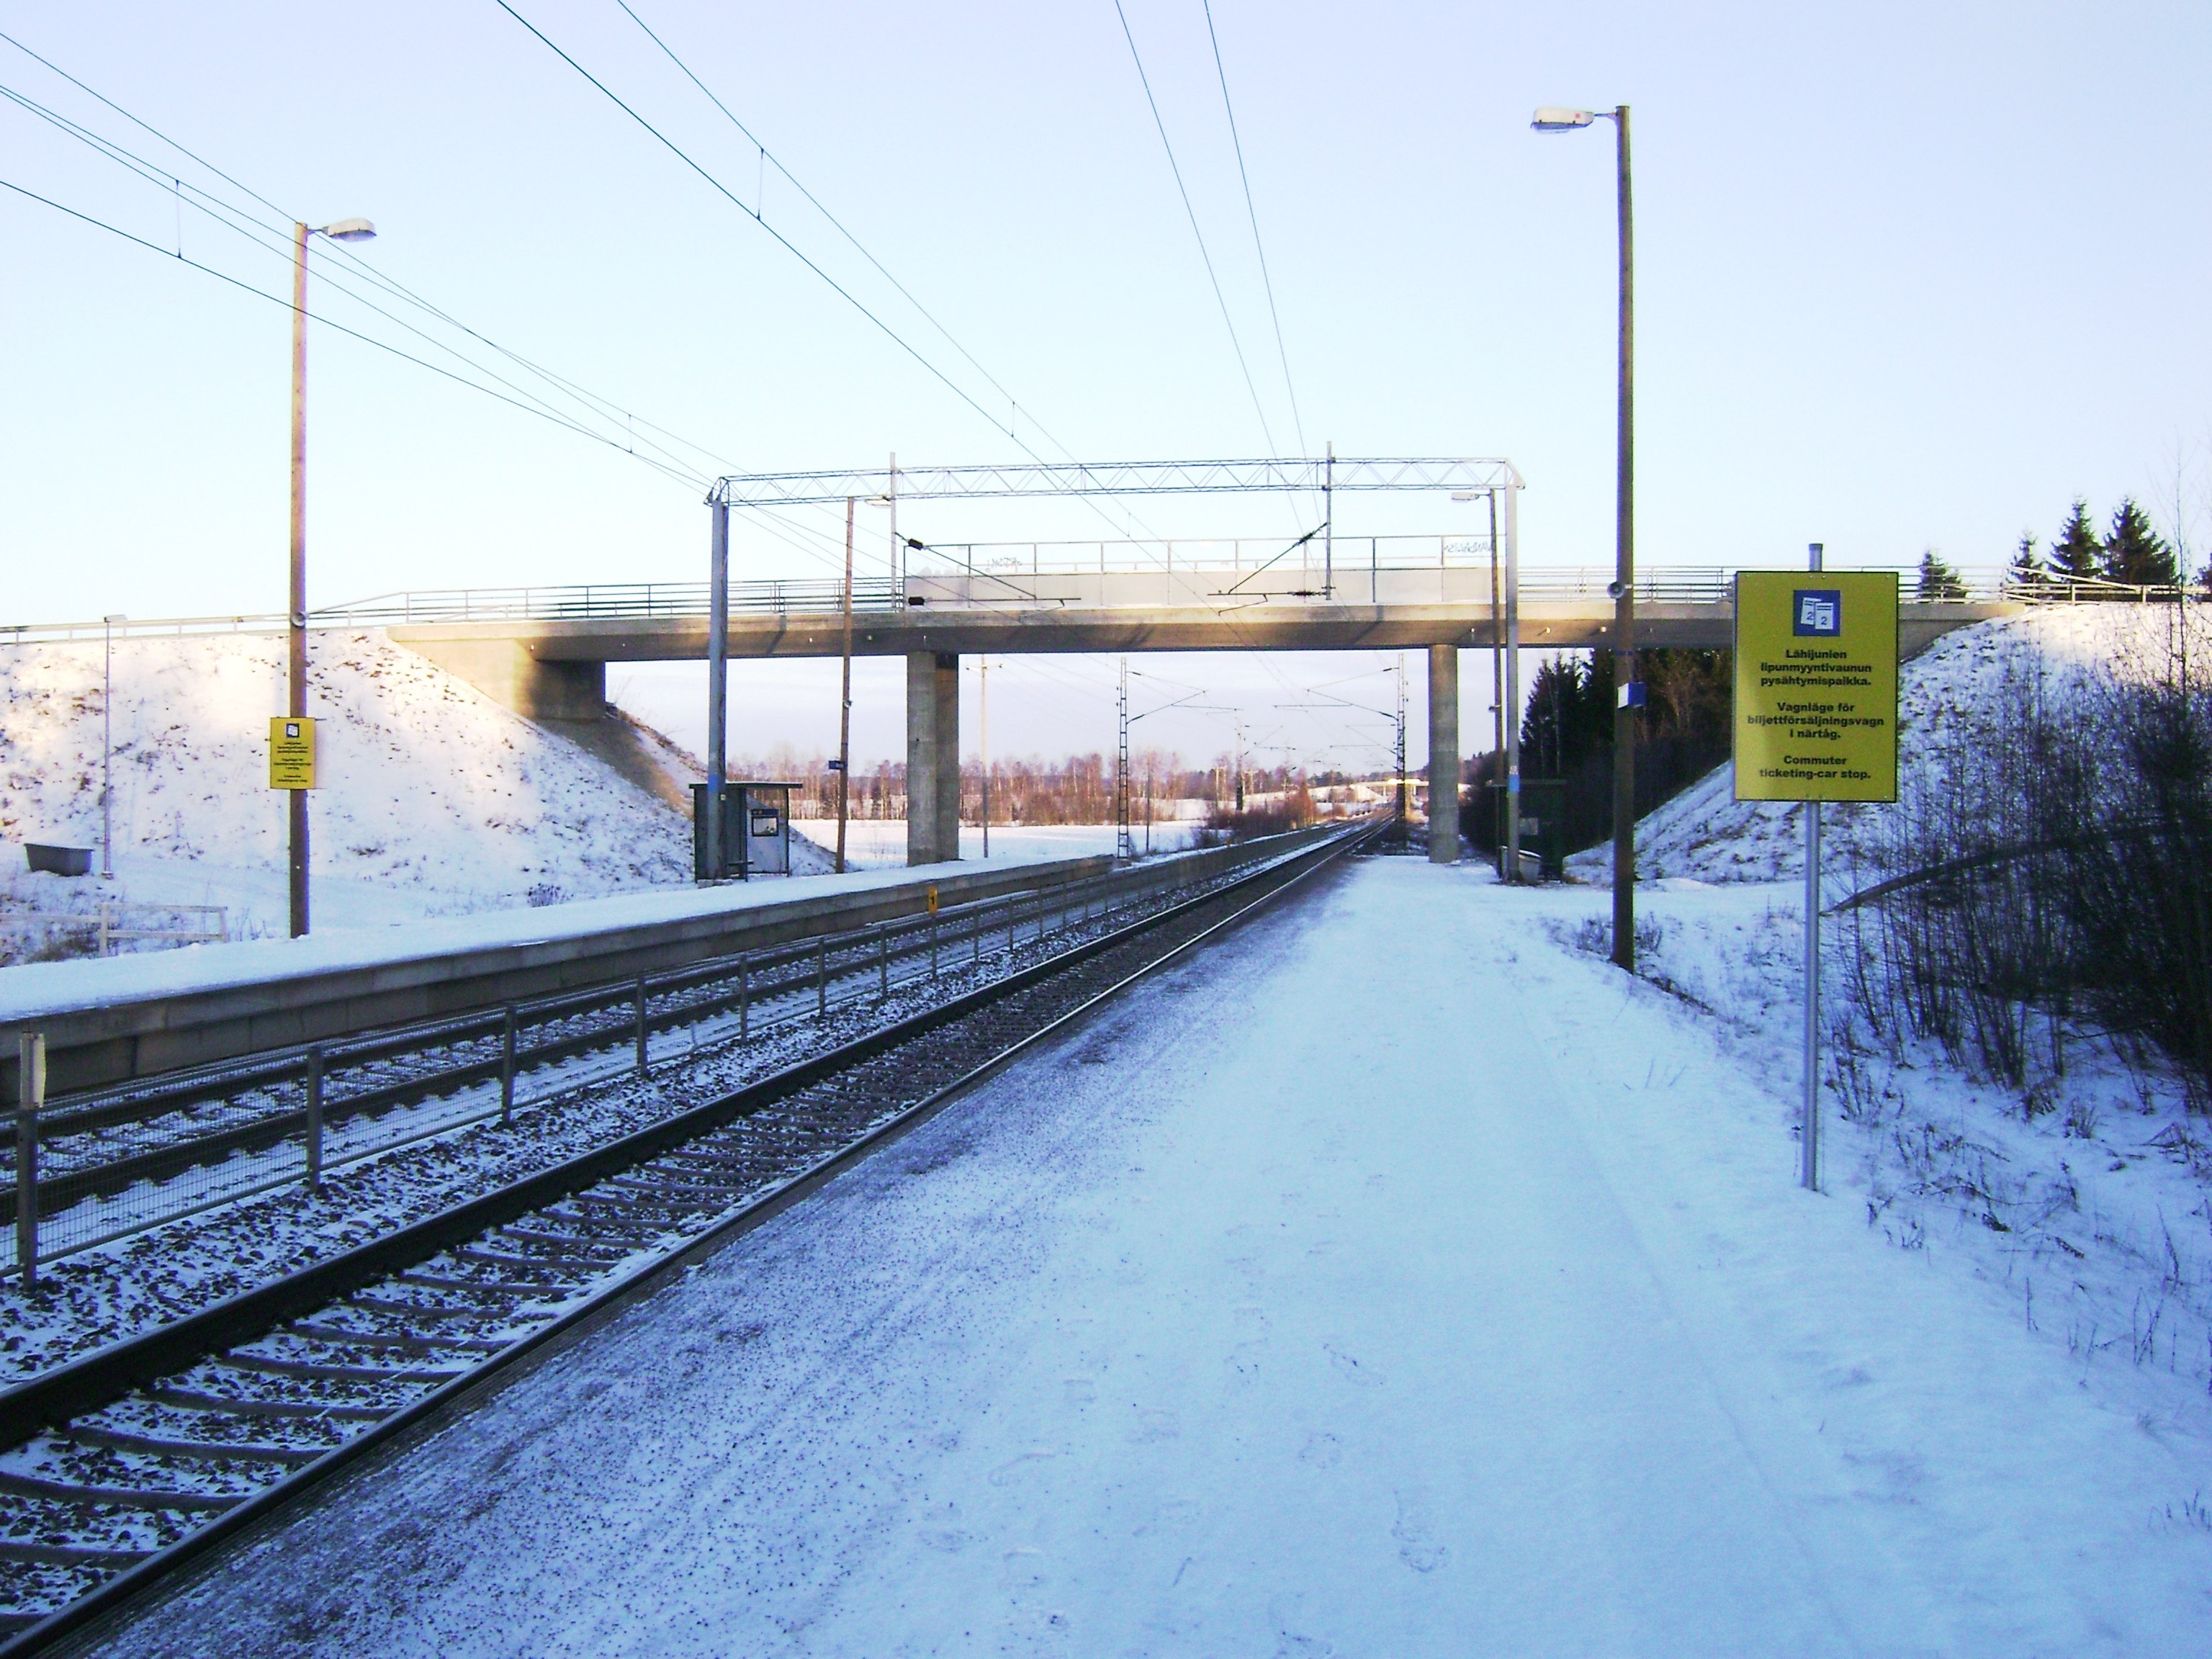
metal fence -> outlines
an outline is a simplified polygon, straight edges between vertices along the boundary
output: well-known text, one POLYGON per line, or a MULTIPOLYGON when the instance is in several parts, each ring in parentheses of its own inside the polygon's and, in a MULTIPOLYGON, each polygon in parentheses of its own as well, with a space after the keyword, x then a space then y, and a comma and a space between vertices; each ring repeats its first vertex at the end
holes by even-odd
POLYGON ((0 931, 38 939, 40 951, 50 953, 56 934, 84 935, 97 955, 106 957, 124 944, 150 943, 168 946, 229 940, 227 907, 162 903, 151 901, 103 901, 94 909, 80 912, 26 910, 0 911, 0 931), (162 919, 190 917, 198 923, 170 927, 148 925, 162 919))
MULTIPOLYGON (((526 1000, 477 1014, 275 1052, 19 1109, 13 1190, 0 1192, 0 1222, 15 1234, 14 1273, 258 1193, 320 1178, 338 1167, 493 1118, 507 1123, 586 1088, 869 1000, 953 972, 1006 969, 1022 949, 1109 917, 1124 921, 1227 876, 1179 860, 771 949, 737 953, 615 986, 526 1000)), ((1259 843, 1237 871, 1273 851, 1259 843)))

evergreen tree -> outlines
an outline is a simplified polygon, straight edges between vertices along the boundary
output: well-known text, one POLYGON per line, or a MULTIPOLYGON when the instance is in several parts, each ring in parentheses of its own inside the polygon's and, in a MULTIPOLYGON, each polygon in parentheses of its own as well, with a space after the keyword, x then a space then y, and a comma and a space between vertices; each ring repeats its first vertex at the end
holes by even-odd
POLYGON ((2176 586, 2181 581, 2178 562, 2171 547, 2156 533, 2146 512, 2131 498, 2123 498, 2104 544, 2104 573, 2110 580, 2136 586, 2176 586))
POLYGON ((1967 597, 1966 588, 1957 571, 1941 557, 1937 550, 1931 547, 1924 551, 1919 568, 1917 580, 1917 597, 1921 601, 1963 599, 1967 597))
POLYGON ((1522 765, 1528 776, 1562 777, 1576 772, 1594 757, 1610 754, 1615 697, 1610 652, 1600 651, 1594 664, 1564 656, 1540 663, 1530 686, 1522 725, 1522 765))
POLYGON ((2051 546, 2052 576, 2058 580, 2083 582, 2097 580, 2103 574, 2104 546, 2089 519, 2085 499, 2077 495, 2075 499, 2068 519, 2051 546))
POLYGON ((2044 582, 2049 574, 2038 550, 2037 540, 2032 532, 2024 531, 2008 572, 2008 581, 2014 586, 2033 588, 2044 582))

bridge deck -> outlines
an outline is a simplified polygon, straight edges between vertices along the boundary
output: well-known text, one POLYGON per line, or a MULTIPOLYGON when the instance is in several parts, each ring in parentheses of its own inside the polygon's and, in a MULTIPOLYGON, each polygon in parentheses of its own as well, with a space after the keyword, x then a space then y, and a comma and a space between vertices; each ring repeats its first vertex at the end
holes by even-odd
MULTIPOLYGON (((1319 570, 990 571, 908 577, 898 590, 880 583, 855 597, 853 648, 860 654, 1415 648, 1432 644, 1490 647, 1504 630, 1487 568, 1461 565, 1411 568, 1339 568, 1326 583, 1319 570)), ((443 605, 413 601, 349 608, 362 621, 382 621, 399 641, 432 647, 508 641, 541 661, 574 663, 704 659, 708 647, 705 593, 680 589, 515 591, 477 604, 463 595, 443 605)), ((759 584, 732 607, 728 638, 733 657, 822 656, 842 651, 843 623, 833 583, 759 584)), ((1647 646, 1727 647, 1734 616, 1725 571, 1657 572, 1638 584, 1638 641, 1647 646)), ((1604 647, 1612 638, 1614 603, 1595 573, 1549 571, 1524 577, 1519 611, 1523 645, 1558 648, 1604 647)), ((2019 608, 1993 597, 1905 605, 1903 623, 1908 655, 1948 629, 2019 608)))

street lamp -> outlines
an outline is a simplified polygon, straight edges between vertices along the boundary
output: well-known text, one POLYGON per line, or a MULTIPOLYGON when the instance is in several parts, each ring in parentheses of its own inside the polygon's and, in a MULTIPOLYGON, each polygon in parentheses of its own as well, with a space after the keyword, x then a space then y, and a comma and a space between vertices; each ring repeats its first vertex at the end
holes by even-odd
MULTIPOLYGON (((306 684, 305 397, 307 244, 311 234, 346 243, 373 239, 375 228, 368 219, 356 217, 313 228, 301 222, 294 224, 295 259, 291 455, 291 502, 287 714, 295 720, 305 717, 306 684)), ((296 939, 309 932, 308 881, 308 822, 307 791, 295 787, 289 792, 289 934, 296 939)))
POLYGON ((1538 108, 1531 125, 1540 132, 1568 131, 1589 126, 1600 118, 1611 119, 1616 127, 1619 293, 1617 412, 1616 577, 1610 588, 1615 603, 1613 651, 1616 703, 1614 724, 1613 962, 1626 971, 1634 972, 1634 916, 1635 710, 1643 702, 1643 689, 1635 678, 1633 592, 1633 402, 1632 231, 1629 106, 1623 105, 1609 112, 1553 107, 1538 108))

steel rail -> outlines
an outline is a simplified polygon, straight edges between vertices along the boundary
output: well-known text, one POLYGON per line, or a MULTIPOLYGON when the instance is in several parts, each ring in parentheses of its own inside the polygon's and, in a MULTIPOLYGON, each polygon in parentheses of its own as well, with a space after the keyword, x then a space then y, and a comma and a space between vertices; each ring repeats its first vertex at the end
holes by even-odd
MULTIPOLYGON (((1029 916, 1055 916, 1064 929, 1071 915, 1152 902, 1164 889, 1222 880, 1218 873, 1177 883, 1178 866, 1172 862, 956 907, 932 917, 903 917, 646 975, 647 1036, 707 1025, 742 1005, 763 1010, 754 1030, 769 1030, 803 1017, 775 1006, 811 990, 820 1013, 868 994, 839 988, 861 979, 888 988, 896 961, 902 987, 920 978, 912 965, 1006 928, 1010 942, 1029 916)), ((37 1182, 40 1224, 88 1201, 297 1140, 309 1122, 307 1107, 270 1104, 245 1121, 216 1127, 180 1127, 173 1137, 146 1148, 42 1171, 37 1182)), ((151 1127, 167 1115, 301 1084, 313 1045, 295 1045, 58 1102, 38 1119, 42 1148, 108 1127, 151 1127)), ((515 1001, 518 1030, 586 1023, 583 1028, 517 1046, 512 1075, 633 1043, 637 980, 515 1001)), ((497 1009, 400 1026, 321 1045, 326 1088, 341 1070, 496 1044, 508 1010, 497 1009)), ((325 1092, 320 1105, 324 1128, 453 1094, 502 1075, 511 1060, 495 1048, 347 1092, 325 1092)), ((301 1177, 291 1172, 230 1187, 180 1210, 170 1209, 40 1254, 51 1261, 301 1177)), ((549 1095, 511 1104, 527 1110, 603 1079, 565 1079, 549 1095)), ((410 1133, 399 1142, 360 1150, 327 1167, 383 1152, 419 1136, 410 1133)), ((0 1225, 14 1219, 17 1193, 0 1188, 0 1225)), ((420 1133, 443 1133, 492 1113, 489 1109, 420 1133)))
MULTIPOLYGON (((704 1138, 722 1127, 979 1013, 1256 885, 1261 890, 1224 915, 993 1051, 976 1064, 640 1264, 622 1267, 550 1320, 414 1400, 377 1416, 365 1431, 310 1459, 294 1452, 291 1472, 258 1492, 234 1500, 208 1494, 167 1505, 173 1510, 213 1510, 211 1518, 0 1644, 0 1659, 33 1653, 125 1605, 222 1541, 264 1518, 394 1437, 508 1371, 521 1359, 662 1282, 670 1273, 780 1213, 873 1152, 908 1133, 964 1091, 1139 981, 1221 933, 1340 855, 1364 845, 1387 826, 1367 823, 1268 861, 1203 893, 1075 945, 1035 964, 495 1192, 0 1395, 0 1443, 16 1445, 54 1422, 68 1422, 434 1257, 704 1138)), ((55 1547, 49 1553, 90 1567, 131 1553, 55 1547)), ((51 1483, 70 1501, 99 1502, 101 1494, 51 1483)), ((366 1418, 365 1409, 339 1407, 337 1415, 366 1418)), ((40 1483, 9 1477, 18 1488, 40 1483)))

